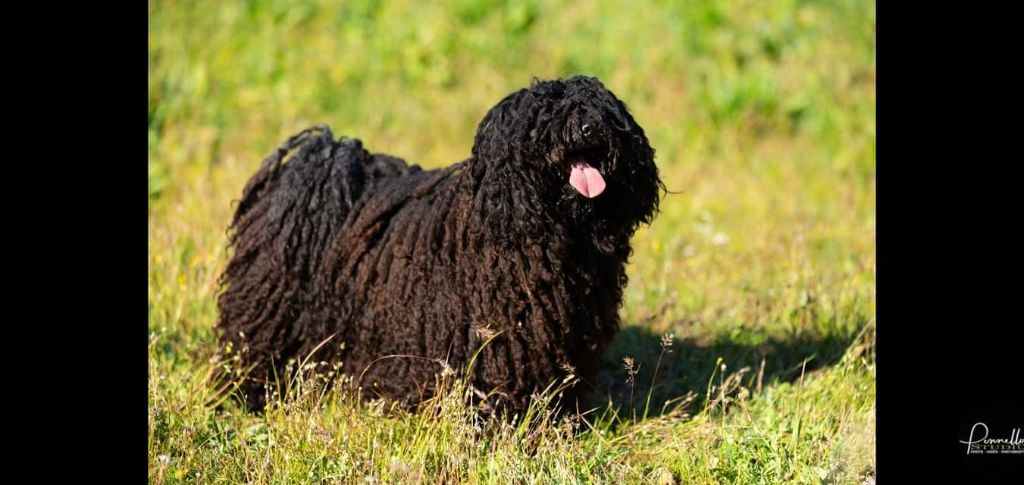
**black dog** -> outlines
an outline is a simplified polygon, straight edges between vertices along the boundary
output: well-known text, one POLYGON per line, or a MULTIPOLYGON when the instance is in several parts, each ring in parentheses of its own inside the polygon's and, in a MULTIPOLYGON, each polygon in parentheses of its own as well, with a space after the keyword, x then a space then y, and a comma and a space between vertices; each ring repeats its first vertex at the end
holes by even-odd
MULTIPOLYGON (((595 78, 576 77, 566 80, 540 81, 501 100, 480 122, 470 158, 447 168, 427 172, 398 158, 368 153, 357 139, 334 141, 328 127, 314 127, 296 135, 265 160, 245 188, 230 229, 234 253, 221 280, 225 288, 218 301, 220 339, 250 371, 240 388, 250 408, 264 406, 267 383, 280 382, 287 361, 340 364, 369 397, 382 396, 412 405, 434 394, 437 375, 447 367, 460 369, 479 351, 468 382, 489 408, 507 411, 523 411, 534 393, 572 373, 586 382, 597 372, 601 354, 617 330, 631 234, 656 213, 662 186, 647 137, 623 104, 595 78)), ((562 408, 575 408, 578 386, 563 391, 562 408)))

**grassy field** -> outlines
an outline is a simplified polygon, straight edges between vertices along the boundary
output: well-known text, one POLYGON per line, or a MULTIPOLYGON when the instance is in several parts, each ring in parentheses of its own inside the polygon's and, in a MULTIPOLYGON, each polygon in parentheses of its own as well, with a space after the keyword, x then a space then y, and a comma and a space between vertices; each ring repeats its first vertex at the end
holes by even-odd
POLYGON ((875 15, 873 2, 765 1, 495 1, 197 2, 149 0, 149 470, 151 482, 534 483, 862 483, 874 477, 875 331, 875 15), (225 233, 233 202, 261 159, 287 136, 313 123, 330 123, 335 133, 359 136, 371 150, 391 153, 427 167, 445 166, 468 156, 476 124, 490 105, 532 79, 580 74, 596 75, 629 105, 654 147, 669 194, 654 224, 637 232, 622 314, 625 325, 606 355, 594 423, 551 422, 542 415, 514 426, 474 422, 456 383, 422 414, 408 415, 334 390, 322 396, 312 385, 297 399, 259 416, 207 405, 214 394, 206 380, 213 366, 216 280, 226 260, 225 233))

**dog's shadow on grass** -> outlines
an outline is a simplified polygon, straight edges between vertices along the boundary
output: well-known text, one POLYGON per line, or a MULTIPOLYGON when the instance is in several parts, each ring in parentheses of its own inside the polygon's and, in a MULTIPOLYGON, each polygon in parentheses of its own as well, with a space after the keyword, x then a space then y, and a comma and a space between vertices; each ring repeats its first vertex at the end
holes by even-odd
POLYGON ((590 408, 605 409, 610 403, 620 417, 644 417, 656 417, 674 409, 687 394, 694 393, 688 409, 692 414, 699 411, 711 385, 720 385, 722 379, 738 371, 742 372, 737 383, 755 392, 770 385, 797 380, 801 375, 836 364, 863 333, 858 330, 819 336, 804 332, 787 338, 750 339, 740 336, 711 338, 687 336, 673 338, 653 333, 641 326, 625 324, 603 355, 603 367, 595 379, 590 408), (721 368, 722 363, 726 366, 724 373, 721 368))

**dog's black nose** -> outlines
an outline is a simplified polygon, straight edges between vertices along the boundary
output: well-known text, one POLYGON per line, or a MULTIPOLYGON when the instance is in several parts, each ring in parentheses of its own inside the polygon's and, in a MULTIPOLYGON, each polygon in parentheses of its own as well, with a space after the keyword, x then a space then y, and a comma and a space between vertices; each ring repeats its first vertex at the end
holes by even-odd
POLYGON ((593 134, 594 129, 593 125, 589 123, 584 123, 581 127, 581 132, 584 137, 589 137, 593 134))

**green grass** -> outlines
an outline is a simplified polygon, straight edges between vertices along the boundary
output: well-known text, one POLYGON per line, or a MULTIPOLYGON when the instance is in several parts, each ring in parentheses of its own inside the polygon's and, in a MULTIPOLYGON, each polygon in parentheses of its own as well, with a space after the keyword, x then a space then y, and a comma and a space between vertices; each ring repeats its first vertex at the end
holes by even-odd
POLYGON ((152 483, 419 482, 560 483, 858 483, 874 476, 875 152, 875 15, 873 2, 774 1, 588 2, 458 0, 451 2, 193 2, 149 1, 149 470, 152 483), (648 134, 670 193, 654 223, 636 233, 622 315, 625 326, 605 355, 606 367, 594 384, 602 390, 593 425, 548 421, 543 414, 515 426, 476 423, 456 382, 423 413, 411 415, 358 401, 338 389, 321 396, 311 382, 300 397, 259 416, 207 405, 215 394, 206 381, 214 354, 215 282, 226 260, 225 231, 234 201, 261 159, 289 135, 313 123, 328 122, 337 134, 358 135, 370 149, 394 154, 428 167, 444 166, 467 157, 476 124, 490 105, 531 79, 580 73, 597 75, 627 103, 648 134), (623 367, 626 356, 633 360, 633 374, 623 367))

